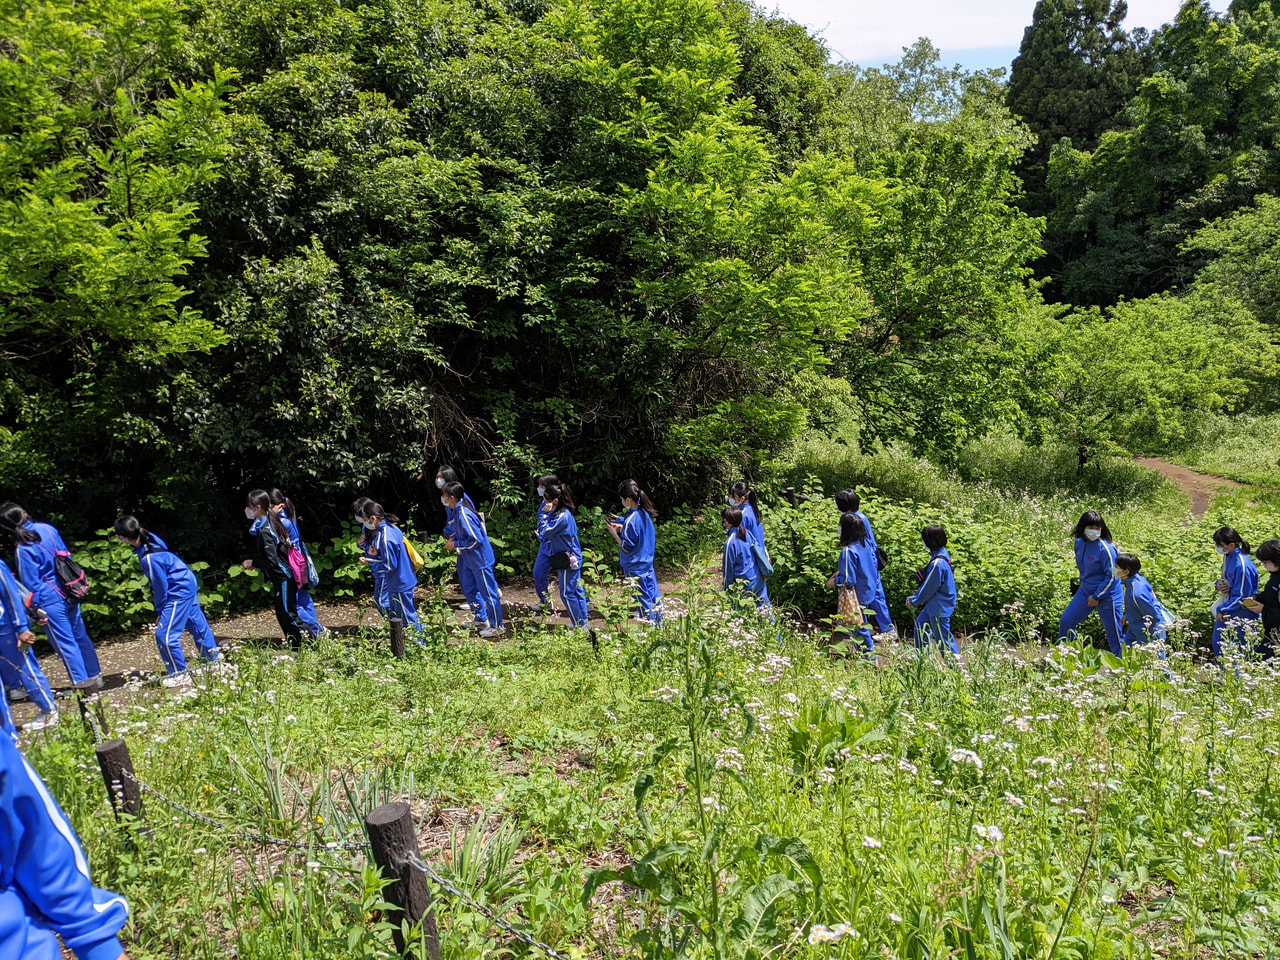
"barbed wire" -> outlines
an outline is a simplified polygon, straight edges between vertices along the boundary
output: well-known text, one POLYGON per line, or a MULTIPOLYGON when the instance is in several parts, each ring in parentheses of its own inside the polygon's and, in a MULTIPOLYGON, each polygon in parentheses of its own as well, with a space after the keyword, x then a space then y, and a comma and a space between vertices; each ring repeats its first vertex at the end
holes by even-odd
POLYGON ((543 951, 546 955, 557 960, 562 960, 563 955, 547 944, 540 941, 496 915, 491 909, 479 903, 471 897, 457 888, 454 884, 434 870, 417 856, 410 855, 406 860, 409 865, 423 873, 447 893, 478 912, 500 929, 527 945, 543 951))
POLYGON ((144 793, 153 796, 189 817, 225 833, 238 835, 245 839, 268 845, 306 851, 317 849, 353 851, 368 851, 369 845, 367 841, 323 841, 318 840, 300 841, 277 837, 266 833, 249 832, 246 828, 226 825, 175 800, 140 780, 128 771, 121 771, 121 775, 137 785, 144 793))

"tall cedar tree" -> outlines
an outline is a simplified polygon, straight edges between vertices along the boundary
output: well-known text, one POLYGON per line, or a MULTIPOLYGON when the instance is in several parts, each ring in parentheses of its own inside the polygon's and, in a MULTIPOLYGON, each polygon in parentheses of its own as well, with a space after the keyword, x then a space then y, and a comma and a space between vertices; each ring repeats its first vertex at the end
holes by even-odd
MULTIPOLYGON (((1124 107, 1134 94, 1144 74, 1144 51, 1148 34, 1141 27, 1130 34, 1121 27, 1128 10, 1123 0, 1038 0, 1031 25, 1026 28, 1018 56, 1013 62, 1007 97, 1008 108, 1028 125, 1037 138, 1017 167, 1025 188, 1024 210, 1035 217, 1047 214, 1052 199, 1046 185, 1049 156, 1054 143, 1068 137, 1078 149, 1094 149, 1103 133, 1121 124, 1124 107)), ((1054 237, 1044 238, 1050 265, 1055 250, 1054 237)))

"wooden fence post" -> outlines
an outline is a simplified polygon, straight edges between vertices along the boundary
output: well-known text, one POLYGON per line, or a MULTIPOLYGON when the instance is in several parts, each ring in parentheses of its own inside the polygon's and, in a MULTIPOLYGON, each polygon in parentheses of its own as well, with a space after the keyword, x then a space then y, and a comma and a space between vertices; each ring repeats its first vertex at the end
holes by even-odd
POLYGON ((96 745, 95 750, 111 804, 118 820, 121 814, 128 814, 140 820, 144 820, 140 785, 134 776, 134 770, 126 743, 121 739, 112 739, 96 745))
MULTIPOLYGON (((420 857, 413 816, 407 803, 394 802, 377 807, 366 816, 365 822, 375 863, 381 868, 383 877, 394 881, 384 891, 386 901, 402 908, 404 917, 412 925, 420 920, 430 960, 439 960, 439 937, 426 874, 409 864, 410 858, 420 857)), ((394 934, 397 948, 403 953, 405 946, 402 930, 398 927, 394 934)))
POLYGON ((405 659, 405 641, 403 620, 400 618, 390 618, 391 643, 393 655, 400 660, 405 659))

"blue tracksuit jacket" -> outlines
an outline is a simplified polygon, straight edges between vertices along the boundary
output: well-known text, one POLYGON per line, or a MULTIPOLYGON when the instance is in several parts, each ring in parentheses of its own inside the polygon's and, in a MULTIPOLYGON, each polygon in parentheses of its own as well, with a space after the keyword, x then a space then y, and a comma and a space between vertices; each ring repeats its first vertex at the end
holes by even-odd
POLYGON ((656 543, 656 532, 654 523, 648 512, 639 508, 632 508, 625 515, 620 533, 621 542, 619 560, 623 573, 629 577, 642 575, 653 572, 656 543))
POLYGON ((924 578, 916 592, 909 599, 910 605, 917 610, 917 619, 930 620, 937 618, 948 618, 954 613, 958 594, 948 551, 943 548, 931 553, 931 559, 924 572, 924 578))
POLYGON ((375 559, 374 565, 384 578, 384 589, 389 594, 407 594, 411 597, 417 584, 417 576, 405 547, 403 533, 395 525, 383 520, 373 533, 370 553, 375 559))
POLYGON ((1111 542, 1101 538, 1091 542, 1082 538, 1076 538, 1074 548, 1080 583, 1080 591, 1087 596, 1091 596, 1100 601, 1111 599, 1120 599, 1122 592, 1120 581, 1114 576, 1113 571, 1117 550, 1111 542))
POLYGON ((1122 586, 1124 597, 1124 615, 1127 621, 1125 637, 1127 643, 1145 643, 1154 638, 1162 638, 1174 620, 1156 597, 1149 581, 1139 573, 1123 579, 1122 586))
POLYGON ((42 781, 9 738, 0 736, 0 957, 11 960, 59 960, 61 953, 57 940, 58 934, 79 960, 114 960, 123 952, 117 934, 126 922, 128 909, 125 899, 91 885, 86 859, 70 823, 42 781))

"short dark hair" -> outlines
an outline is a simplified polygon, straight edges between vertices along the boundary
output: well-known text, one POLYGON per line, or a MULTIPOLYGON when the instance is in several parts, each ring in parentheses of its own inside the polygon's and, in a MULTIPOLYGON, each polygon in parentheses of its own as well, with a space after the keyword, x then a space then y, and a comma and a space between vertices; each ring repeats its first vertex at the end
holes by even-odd
POLYGON ((451 498, 460 501, 464 499, 466 495, 465 489, 461 483, 457 481, 447 482, 442 489, 442 493, 451 498))
POLYGON ((726 524, 729 529, 734 529, 739 540, 747 540, 745 529, 742 525, 742 511, 739 506, 729 505, 724 508, 721 513, 722 521, 726 524))
POLYGON ((860 506, 860 497, 853 489, 845 489, 838 492, 835 497, 836 506, 841 513, 847 513, 859 511, 860 506))
POLYGON ((1274 539, 1269 539, 1258 546, 1256 554, 1258 560, 1280 565, 1280 540, 1274 539))
POLYGON ((1141 567, 1141 561, 1134 555, 1126 553, 1121 553, 1116 556, 1115 565, 1119 568, 1131 575, 1136 575, 1140 573, 1141 567))
POLYGON ((922 536, 924 544, 929 551, 934 551, 942 549, 946 547, 948 540, 945 529, 940 525, 934 524, 923 527, 922 536))
POLYGON ((1112 541, 1112 536, 1110 530, 1098 511, 1089 510, 1083 514, 1074 529, 1073 534, 1076 539, 1084 539, 1084 531, 1090 527, 1099 527, 1101 531, 1101 539, 1112 541))

